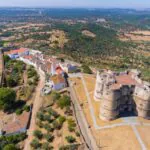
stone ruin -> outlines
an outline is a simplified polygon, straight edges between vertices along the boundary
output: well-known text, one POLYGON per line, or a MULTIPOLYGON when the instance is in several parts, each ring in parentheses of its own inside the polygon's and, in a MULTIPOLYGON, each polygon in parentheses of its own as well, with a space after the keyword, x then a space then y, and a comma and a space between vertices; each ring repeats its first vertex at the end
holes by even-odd
POLYGON ((135 115, 142 117, 146 119, 150 119, 150 84, 147 82, 142 81, 140 78, 140 72, 136 70, 131 70, 129 71, 117 73, 110 71, 103 71, 102 73, 98 72, 97 75, 95 90, 94 95, 94 99, 97 101, 101 101, 100 112, 100 119, 108 121, 113 120, 119 117, 121 113, 129 112, 133 111, 135 115))

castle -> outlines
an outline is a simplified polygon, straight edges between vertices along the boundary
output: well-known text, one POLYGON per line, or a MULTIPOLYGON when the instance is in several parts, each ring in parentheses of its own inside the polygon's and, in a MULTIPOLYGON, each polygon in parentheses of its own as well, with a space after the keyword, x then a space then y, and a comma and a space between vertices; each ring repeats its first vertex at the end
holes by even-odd
POLYGON ((148 119, 150 119, 150 84, 147 82, 142 81, 140 78, 140 72, 136 70, 132 70, 124 72, 118 73, 117 73, 110 71, 97 72, 97 76, 95 90, 94 95, 94 99, 97 101, 101 101, 100 108, 100 118, 103 120, 109 121, 118 118, 121 113, 126 112, 133 112, 138 116, 148 119))

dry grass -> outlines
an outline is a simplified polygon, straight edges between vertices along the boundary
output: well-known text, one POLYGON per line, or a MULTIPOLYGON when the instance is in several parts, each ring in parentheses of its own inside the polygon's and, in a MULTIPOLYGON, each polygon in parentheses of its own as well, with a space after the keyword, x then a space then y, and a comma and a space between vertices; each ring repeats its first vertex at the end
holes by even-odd
POLYGON ((71 81, 72 81, 76 84, 74 84, 74 88, 75 90, 80 103, 80 104, 83 103, 81 104, 86 103, 87 103, 87 101, 85 93, 84 88, 82 84, 82 80, 79 78, 72 78, 71 81))
POLYGON ((142 31, 139 30, 137 31, 130 32, 133 34, 146 35, 144 36, 148 35, 146 36, 150 35, 150 31, 142 30, 144 31, 140 30, 142 31))
POLYGON ((140 117, 137 118, 138 120, 141 124, 144 123, 150 123, 150 120, 145 119, 140 117))
POLYGON ((137 128, 142 139, 148 150, 149 148, 150 150, 150 126, 138 126, 137 128))
POLYGON ((132 31, 134 32, 126 33, 125 32, 124 36, 121 36, 120 39, 124 41, 128 40, 137 41, 137 42, 140 41, 150 41, 150 31, 132 31))
POLYGON ((101 130, 94 132, 96 131, 92 132, 96 135, 95 136, 98 146, 99 144, 100 146, 103 150, 140 150, 140 146, 133 131, 131 127, 127 126, 121 126, 123 127, 118 127, 110 129, 101 130))
POLYGON ((65 43, 69 42, 68 41, 68 40, 64 31, 58 30, 54 30, 51 32, 50 43, 51 48, 52 47, 56 47, 63 48, 65 43))

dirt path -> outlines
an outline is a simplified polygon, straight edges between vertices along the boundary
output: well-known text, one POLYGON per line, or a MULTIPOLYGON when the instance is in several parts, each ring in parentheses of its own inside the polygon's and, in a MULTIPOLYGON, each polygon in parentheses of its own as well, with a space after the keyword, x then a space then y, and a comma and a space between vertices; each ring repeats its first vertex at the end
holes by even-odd
POLYGON ((30 126, 27 133, 28 134, 28 138, 26 139, 25 144, 24 150, 30 150, 30 142, 32 141, 33 137, 33 131, 35 130, 36 126, 36 113, 37 113, 39 109, 42 104, 42 97, 40 95, 41 88, 44 86, 45 78, 41 73, 40 76, 40 80, 35 92, 35 96, 34 100, 33 105, 32 113, 30 126))

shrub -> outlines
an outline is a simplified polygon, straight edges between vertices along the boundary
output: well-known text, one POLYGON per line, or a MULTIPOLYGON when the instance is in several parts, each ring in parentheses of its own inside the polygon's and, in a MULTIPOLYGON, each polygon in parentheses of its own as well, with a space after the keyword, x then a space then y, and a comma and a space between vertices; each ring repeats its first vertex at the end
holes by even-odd
POLYGON ((78 145, 76 144, 72 144, 70 145, 62 146, 58 149, 61 150, 78 150, 78 145))
POLYGON ((44 121, 44 116, 42 112, 38 112, 37 114, 37 118, 41 121, 44 121))
POLYGON ((17 134, 8 136, 4 138, 3 136, 3 139, 9 143, 17 143, 24 140, 26 138, 26 134, 24 133, 20 133, 22 134, 17 134))
POLYGON ((49 132, 53 132, 54 128, 49 124, 47 123, 42 126, 49 132))
POLYGON ((52 122, 53 120, 51 117, 51 115, 44 115, 44 121, 52 122))
POLYGON ((5 110, 6 111, 7 111, 12 108, 13 108, 13 106, 15 102, 16 98, 16 94, 15 91, 11 90, 13 89, 7 88, 0 88, 0 108, 5 110))
POLYGON ((9 145, 5 145, 3 149, 4 150, 17 150, 17 149, 14 144, 7 144, 9 145))
POLYGON ((31 111, 30 110, 30 106, 26 105, 23 107, 23 111, 24 110, 27 112, 31 111))
POLYGON ((72 143, 76 142, 76 139, 72 136, 67 136, 65 137, 68 143, 72 143))
POLYGON ((75 131, 76 124, 74 120, 71 118, 69 119, 68 120, 68 130, 71 132, 75 131))
POLYGON ((63 116, 59 116, 58 120, 60 124, 63 124, 66 120, 67 119, 63 116))
POLYGON ((9 87, 13 87, 17 85, 17 83, 14 79, 13 76, 8 76, 6 80, 7 80, 7 84, 9 87))
POLYGON ((30 85, 33 85, 33 82, 30 80, 29 79, 27 83, 30 85))
POLYGON ((73 112, 71 108, 69 107, 71 106, 67 106, 65 109, 65 114, 69 116, 72 116, 73 114, 73 112))
POLYGON ((75 133, 77 137, 80 137, 80 132, 76 131, 75 133))
POLYGON ((51 115, 55 118, 59 117, 59 114, 51 108, 49 108, 48 111, 49 115, 51 115))
POLYGON ((69 97, 66 95, 62 96, 57 102, 57 105, 62 109, 71 105, 71 102, 70 97, 69 97))
POLYGON ((51 98, 53 102, 55 102, 60 99, 61 95, 60 97, 60 94, 54 91, 51 93, 51 98))
POLYGON ((45 150, 49 150, 49 144, 50 143, 46 142, 42 144, 41 148, 45 150))
POLYGON ((30 142, 31 147, 35 148, 36 149, 40 147, 41 145, 38 140, 39 139, 33 139, 31 143, 30 142))
POLYGON ((39 139, 42 139, 43 135, 41 131, 39 130, 35 130, 33 133, 34 136, 39 139))
POLYGON ((49 134, 44 134, 44 137, 48 142, 52 142, 54 138, 54 136, 52 134, 48 133, 49 134))
POLYGON ((83 73, 92 74, 92 70, 88 67, 90 66, 84 65, 82 65, 82 67, 83 73))
POLYGON ((68 126, 68 130, 71 132, 74 132, 75 131, 75 127, 68 126))
POLYGON ((35 67, 30 67, 27 71, 28 78, 33 78, 31 77, 37 76, 37 73, 35 69, 33 68, 35 67))
POLYGON ((62 126, 62 124, 60 124, 56 119, 54 122, 53 120, 52 126, 53 124, 53 128, 60 130, 62 126))
POLYGON ((39 126, 37 127, 43 128, 44 125, 43 125, 42 121, 39 120, 39 122, 38 120, 36 124, 39 126))
POLYGON ((18 115, 22 114, 23 110, 22 109, 18 109, 14 112, 18 115))
POLYGON ((48 141, 47 143, 46 141, 45 143, 43 143, 41 148, 43 149, 41 150, 53 150, 53 146, 49 145, 48 141))

